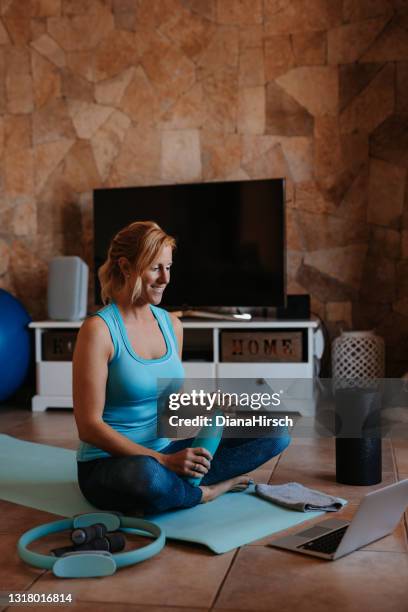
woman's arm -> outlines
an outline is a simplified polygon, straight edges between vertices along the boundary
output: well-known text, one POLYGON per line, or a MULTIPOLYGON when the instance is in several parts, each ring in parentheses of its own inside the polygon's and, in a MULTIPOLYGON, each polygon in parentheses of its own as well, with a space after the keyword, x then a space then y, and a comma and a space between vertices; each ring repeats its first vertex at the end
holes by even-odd
POLYGON ((85 321, 81 327, 77 339, 73 359, 73 388, 74 414, 80 439, 101 449, 114 456, 133 455, 141 454, 151 456, 158 459, 161 454, 131 441, 103 421, 102 416, 105 403, 105 392, 108 373, 108 363, 113 355, 113 347, 109 332, 103 320, 98 317, 91 317, 85 321))

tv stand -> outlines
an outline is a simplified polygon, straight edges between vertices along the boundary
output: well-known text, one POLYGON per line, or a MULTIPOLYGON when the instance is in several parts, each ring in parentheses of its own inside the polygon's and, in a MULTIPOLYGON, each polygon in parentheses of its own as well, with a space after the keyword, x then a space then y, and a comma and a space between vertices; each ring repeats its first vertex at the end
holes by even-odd
MULTIPOLYGON (((191 379, 192 384, 197 379, 205 379, 202 384, 208 386, 209 381, 216 390, 218 381, 222 380, 236 389, 240 384, 246 386, 244 390, 249 393, 248 386, 255 392, 270 392, 274 379, 287 380, 301 379, 309 385, 309 397, 292 402, 290 406, 285 404, 285 408, 298 414, 310 416, 314 415, 314 383, 318 360, 316 356, 315 342, 320 323, 316 320, 259 320, 237 321, 210 320, 183 321, 184 334, 183 361, 186 379, 191 379), (242 333, 279 331, 288 333, 301 332, 302 342, 302 359, 297 361, 267 361, 263 358, 258 361, 256 356, 252 355, 250 360, 237 362, 222 356, 222 333, 231 331, 242 333)), ((72 351, 76 333, 83 321, 41 321, 30 323, 29 327, 35 331, 35 348, 37 393, 32 399, 32 411, 45 411, 48 407, 59 408, 72 408, 72 351)))
POLYGON ((247 319, 249 320, 252 318, 251 315, 246 316, 237 314, 238 315, 232 314, 224 313, 191 309, 175 311, 171 313, 182 319, 197 319, 216 320, 233 321, 237 321, 242 318, 243 320, 247 319))

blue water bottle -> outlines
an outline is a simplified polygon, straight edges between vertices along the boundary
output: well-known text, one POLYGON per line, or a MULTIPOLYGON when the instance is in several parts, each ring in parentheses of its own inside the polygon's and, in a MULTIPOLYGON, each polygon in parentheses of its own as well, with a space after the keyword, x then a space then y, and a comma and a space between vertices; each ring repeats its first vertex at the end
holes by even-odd
MULTIPOLYGON (((203 447, 205 448, 214 456, 222 437, 223 430, 223 426, 216 423, 216 417, 223 414, 219 411, 214 411, 211 417, 211 424, 207 426, 202 427, 198 433, 197 436, 191 446, 192 448, 203 447)), ((190 484, 198 486, 204 476, 204 474, 200 477, 190 477, 186 479, 190 484)))

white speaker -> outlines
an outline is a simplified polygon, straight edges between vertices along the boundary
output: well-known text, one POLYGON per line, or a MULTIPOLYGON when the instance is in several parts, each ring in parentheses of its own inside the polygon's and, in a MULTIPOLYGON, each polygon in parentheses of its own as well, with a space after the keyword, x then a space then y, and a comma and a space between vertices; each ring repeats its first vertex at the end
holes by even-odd
POLYGON ((48 317, 52 320, 63 320, 72 321, 85 318, 87 311, 87 304, 88 282, 89 271, 86 263, 76 256, 60 256, 52 259, 49 264, 48 273, 48 317))

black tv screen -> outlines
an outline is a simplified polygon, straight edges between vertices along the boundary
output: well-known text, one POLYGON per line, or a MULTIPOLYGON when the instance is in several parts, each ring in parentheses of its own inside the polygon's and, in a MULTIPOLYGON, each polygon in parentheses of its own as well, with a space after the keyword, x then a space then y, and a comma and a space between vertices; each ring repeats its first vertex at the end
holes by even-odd
POLYGON ((171 280, 163 296, 162 305, 170 307, 272 307, 283 306, 285 301, 285 242, 284 179, 201 183, 94 190, 94 236, 95 302, 101 304, 97 270, 106 258, 110 241, 116 232, 131 222, 139 220, 153 220, 177 240, 177 247, 174 253, 171 280))

